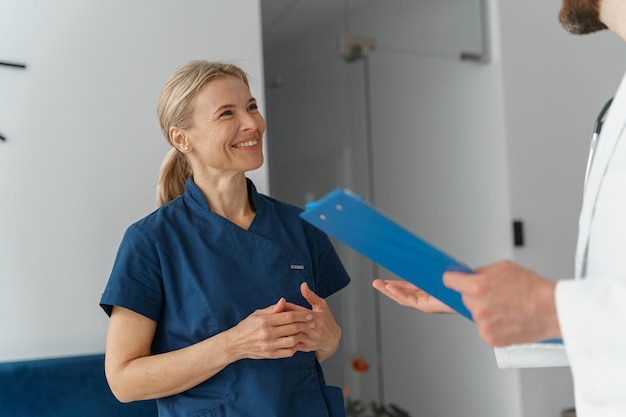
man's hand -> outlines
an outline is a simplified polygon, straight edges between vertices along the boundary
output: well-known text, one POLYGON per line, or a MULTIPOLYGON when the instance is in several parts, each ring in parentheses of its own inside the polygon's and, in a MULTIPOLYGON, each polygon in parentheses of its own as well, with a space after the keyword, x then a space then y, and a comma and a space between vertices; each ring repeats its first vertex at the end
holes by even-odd
POLYGON ((471 313, 478 327, 479 334, 489 346, 504 346, 513 344, 538 342, 543 340, 562 338, 556 310, 555 295, 556 283, 545 278, 512 262, 504 261, 477 269, 475 274, 456 272, 445 272, 443 279, 446 286, 461 293, 463 302, 471 313))

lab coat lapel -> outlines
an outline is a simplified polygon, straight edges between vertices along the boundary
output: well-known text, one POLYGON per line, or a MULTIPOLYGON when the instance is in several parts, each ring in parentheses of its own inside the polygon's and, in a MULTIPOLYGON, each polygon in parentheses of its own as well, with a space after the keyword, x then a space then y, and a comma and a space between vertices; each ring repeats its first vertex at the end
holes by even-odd
POLYGON ((579 230, 576 255, 576 277, 579 278, 583 275, 583 268, 585 260, 588 240, 591 228, 595 207, 599 192, 604 178, 604 174, 624 126, 626 119, 622 115, 626 114, 626 76, 622 82, 614 99, 602 129, 589 175, 585 188, 581 212, 579 220, 579 230))

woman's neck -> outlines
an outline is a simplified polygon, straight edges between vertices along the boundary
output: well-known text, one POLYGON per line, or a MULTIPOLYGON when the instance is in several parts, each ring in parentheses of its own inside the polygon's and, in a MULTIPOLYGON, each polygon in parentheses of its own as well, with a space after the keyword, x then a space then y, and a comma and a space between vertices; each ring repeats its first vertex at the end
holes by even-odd
POLYGON ((207 201, 210 210, 247 230, 254 219, 255 211, 253 204, 250 200, 248 190, 245 174, 241 173, 231 176, 201 176, 198 178, 194 174, 194 181, 203 193, 207 201))

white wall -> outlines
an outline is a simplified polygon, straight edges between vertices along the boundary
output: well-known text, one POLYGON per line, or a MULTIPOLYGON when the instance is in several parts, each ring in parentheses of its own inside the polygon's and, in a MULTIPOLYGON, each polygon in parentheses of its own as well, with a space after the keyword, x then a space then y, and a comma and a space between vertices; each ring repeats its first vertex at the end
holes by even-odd
MULTIPOLYGON (((0 67, 0 131, 9 141, 0 144, 0 328, 0 361, 103 351, 107 320, 98 303, 124 230, 132 222, 154 210, 159 165, 168 148, 159 130, 155 109, 160 90, 175 68, 192 59, 225 60, 236 62, 249 73, 252 89, 263 109, 264 102, 262 54, 259 0, 238 0, 221 3, 192 0, 173 2, 134 1, 28 0, 0 0, 0 60, 26 62, 27 71, 0 67)), ((250 174, 261 190, 268 191, 266 168, 250 174)))

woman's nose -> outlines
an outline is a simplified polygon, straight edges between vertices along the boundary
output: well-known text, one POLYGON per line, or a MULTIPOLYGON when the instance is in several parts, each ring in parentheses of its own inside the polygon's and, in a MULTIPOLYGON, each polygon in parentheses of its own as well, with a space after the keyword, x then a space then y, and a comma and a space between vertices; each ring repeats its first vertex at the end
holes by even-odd
POLYGON ((264 122, 262 117, 259 113, 253 114, 245 113, 241 121, 241 126, 243 130, 254 130, 259 129, 264 122))

